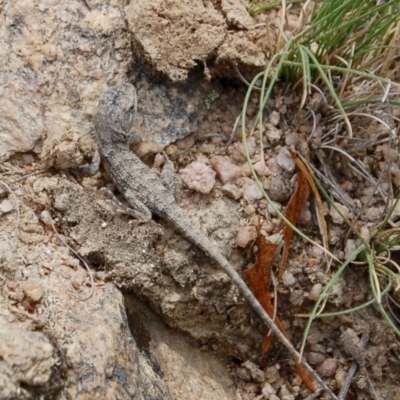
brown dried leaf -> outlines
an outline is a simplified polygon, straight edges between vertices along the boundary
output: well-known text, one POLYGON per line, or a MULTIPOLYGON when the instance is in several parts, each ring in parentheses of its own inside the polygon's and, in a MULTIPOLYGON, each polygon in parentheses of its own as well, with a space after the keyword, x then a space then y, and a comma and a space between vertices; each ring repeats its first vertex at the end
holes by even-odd
MULTIPOLYGON (((260 232, 260 227, 259 225, 258 230, 257 245, 258 243, 258 255, 256 263, 250 268, 244 271, 244 273, 248 281, 249 286, 253 293, 270 317, 272 318, 274 311, 269 288, 271 280, 271 274, 274 257, 276 252, 277 244, 267 243, 265 237, 260 232)), ((305 370, 302 364, 296 360, 295 360, 297 371, 308 389, 313 392, 315 391, 315 384, 305 370)), ((264 338, 262 345, 262 350, 264 354, 268 351, 273 337, 267 333, 264 338)), ((289 336, 286 332, 280 320, 276 317, 274 321, 276 325, 289 341, 291 341, 289 336)))
MULTIPOLYGON (((310 192, 310 188, 307 177, 304 172, 300 170, 297 177, 297 186, 288 203, 285 214, 286 218, 295 226, 306 204, 310 192)), ((293 234, 293 229, 286 223, 283 229, 283 237, 284 241, 281 260, 278 271, 278 280, 280 280, 285 270, 289 252, 290 244, 293 234)))

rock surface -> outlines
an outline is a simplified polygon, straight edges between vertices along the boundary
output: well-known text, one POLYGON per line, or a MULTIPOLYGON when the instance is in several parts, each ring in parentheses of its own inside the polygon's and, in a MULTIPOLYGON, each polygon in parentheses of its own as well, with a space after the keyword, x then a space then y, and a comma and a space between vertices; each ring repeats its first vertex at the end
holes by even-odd
MULTIPOLYGON (((36 399, 40 396, 51 396, 56 399, 69 398, 86 400, 95 398, 110 399, 187 399, 187 392, 205 399, 232 399, 234 395, 233 384, 224 366, 210 355, 195 349, 180 335, 171 333, 152 313, 137 300, 130 299, 127 318, 123 296, 114 284, 104 282, 105 272, 96 273, 94 292, 89 298, 90 285, 87 273, 65 246, 60 243, 52 228, 41 222, 27 205, 39 201, 49 209, 51 201, 59 211, 71 198, 82 201, 83 190, 77 185, 71 196, 47 196, 45 189, 63 186, 63 182, 54 178, 32 178, 17 190, 21 210, 18 235, 13 237, 17 213, 8 213, 9 218, 0 219, 1 242, 0 247, 0 360, 0 399, 36 399)), ((104 211, 109 205, 99 197, 96 218, 92 220, 92 227, 104 237, 103 245, 111 251, 103 257, 117 257, 119 249, 112 245, 122 238, 116 227, 121 220, 113 221, 113 210, 104 211), (103 225, 108 219, 109 227, 103 225)), ((135 244, 127 245, 133 252, 131 270, 143 273, 143 293, 155 287, 143 268, 153 269, 150 260, 155 261, 154 254, 147 259, 142 257, 145 244, 158 237, 159 228, 149 225, 135 244)), ((101 252, 91 253, 95 244, 90 242, 94 237, 89 233, 81 248, 82 254, 100 263, 101 252)), ((72 213, 65 213, 65 220, 72 224, 81 217, 84 210, 69 202, 68 207, 76 210, 72 213)), ((85 202, 91 209, 94 203, 86 197, 85 202)), ((74 236, 79 237, 79 228, 74 236)), ((56 224, 61 229, 60 220, 56 224)))
POLYGON ((131 2, 126 6, 123 0, 106 1, 98 0, 69 2, 22 0, 4 0, 0 12, 0 112, 0 160, 4 160, 16 152, 32 151, 40 154, 45 166, 63 169, 76 167, 92 155, 94 147, 89 134, 92 128, 91 120, 100 95, 107 87, 126 80, 128 71, 133 71, 131 78, 138 87, 139 103, 149 107, 151 118, 147 118, 146 110, 140 104, 137 125, 142 130, 145 141, 151 133, 157 135, 151 140, 156 145, 151 150, 162 148, 196 130, 202 109, 213 89, 219 88, 205 85, 196 96, 192 91, 198 91, 200 78, 183 86, 163 85, 139 71, 155 71, 166 76, 172 81, 184 81, 193 67, 219 58, 222 65, 213 67, 214 75, 224 75, 235 62, 260 69, 265 63, 265 58, 258 46, 265 41, 265 31, 254 28, 254 20, 245 12, 246 4, 232 0, 220 2, 147 0, 131 2))

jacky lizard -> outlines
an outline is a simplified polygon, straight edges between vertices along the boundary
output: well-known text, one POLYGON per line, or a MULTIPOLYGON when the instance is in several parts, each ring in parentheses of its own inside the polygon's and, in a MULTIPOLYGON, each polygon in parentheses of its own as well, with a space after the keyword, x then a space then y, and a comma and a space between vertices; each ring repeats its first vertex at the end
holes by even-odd
MULTIPOLYGON (((238 288, 243 296, 257 313, 272 332, 296 359, 300 359, 299 354, 276 326, 240 276, 213 242, 198 228, 178 205, 171 191, 162 182, 156 172, 152 170, 141 161, 139 157, 130 150, 130 144, 137 141, 137 134, 131 132, 136 104, 136 93, 132 84, 121 84, 108 89, 101 98, 95 118, 95 134, 101 159, 106 170, 118 189, 124 196, 140 220, 147 221, 151 219, 153 213, 170 223, 185 238, 200 249, 222 268, 232 281, 238 288)), ((336 398, 323 382, 307 363, 302 361, 303 365, 320 384, 326 390, 336 398)))

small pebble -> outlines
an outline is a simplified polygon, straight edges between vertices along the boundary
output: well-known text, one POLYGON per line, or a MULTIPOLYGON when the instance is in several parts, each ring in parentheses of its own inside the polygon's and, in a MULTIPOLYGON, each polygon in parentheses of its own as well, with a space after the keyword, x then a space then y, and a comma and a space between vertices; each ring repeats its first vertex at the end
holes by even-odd
POLYGON ((250 203, 260 199, 264 197, 261 191, 256 182, 255 183, 252 179, 245 177, 243 177, 238 179, 236 183, 239 187, 244 199, 250 203))
POLYGON ((270 198, 274 201, 281 203, 286 202, 290 197, 292 193, 292 189, 290 184, 287 180, 280 176, 274 176, 270 178, 269 183, 268 193, 270 198))
POLYGON ((249 226, 245 226, 239 228, 236 235, 236 247, 242 248, 246 248, 250 242, 255 240, 257 236, 257 233, 255 227, 249 226))
POLYGON ((262 390, 262 394, 268 398, 271 399, 271 397, 270 396, 275 394, 276 392, 276 390, 274 389, 270 383, 266 382, 262 390))
POLYGON ((216 173, 218 178, 221 182, 223 184, 229 183, 234 181, 241 176, 241 168, 238 166, 232 163, 226 158, 222 156, 214 156, 211 160, 211 164, 216 173))
POLYGON ((322 284, 318 283, 314 285, 313 286, 310 291, 308 297, 310 300, 317 301, 322 291, 322 284))
POLYGON ((209 167, 205 163, 195 161, 188 165, 187 167, 180 170, 180 174, 182 178, 182 180, 188 188, 201 193, 205 194, 210 193, 213 188, 215 184, 215 179, 216 173, 209 167))
POLYGON ((355 240, 351 239, 349 239, 346 241, 345 248, 345 258, 348 259, 351 255, 357 248, 357 246, 355 240))
POLYGON ((295 284, 296 280, 292 274, 290 272, 286 271, 285 271, 282 278, 283 285, 287 287, 292 286, 295 284))
POLYGON ((13 208, 13 206, 12 202, 6 199, 4 199, 0 204, 0 212, 5 214, 6 213, 10 212, 13 208))
POLYGON ((266 136, 271 144, 277 144, 281 139, 283 132, 282 134, 282 130, 279 129, 272 125, 273 124, 268 123, 267 125, 266 123, 266 136))
POLYGON ((249 371, 245 368, 237 368, 236 371, 236 375, 241 379, 245 381, 250 381, 251 379, 251 377, 249 371))
POLYGON ((265 378, 267 382, 272 384, 273 383, 277 381, 280 377, 280 375, 278 369, 274 366, 267 368, 267 370, 265 372, 265 378))
POLYGON ((330 377, 334 376, 337 370, 338 364, 337 360, 333 358, 328 358, 317 368, 317 372, 323 377, 329 378, 330 377))
POLYGON ((36 303, 37 302, 41 299, 44 293, 44 290, 42 286, 38 280, 34 279, 32 280, 28 280, 22 283, 21 286, 23 291, 27 297, 31 300, 36 303))
POLYGON ((322 364, 325 361, 326 357, 323 353, 311 351, 307 354, 307 360, 311 365, 315 365, 318 366, 322 364))
POLYGON ((269 243, 278 244, 282 241, 282 235, 281 233, 278 233, 268 236, 267 240, 269 243))
POLYGON ((295 162, 292 157, 289 151, 286 147, 282 147, 280 151, 276 157, 276 160, 279 166, 289 173, 293 173, 295 169, 295 162))
POLYGON ((265 381, 265 375, 263 371, 258 368, 258 366, 250 361, 247 361, 242 364, 243 367, 247 368, 253 381, 256 382, 261 383, 265 381))
POLYGON ((275 111, 272 111, 269 117, 269 121, 273 126, 277 127, 279 125, 280 119, 280 113, 274 110, 275 111))
POLYGON ((270 171, 266 164, 264 160, 259 160, 261 161, 256 162, 253 166, 258 175, 262 177, 262 176, 266 176, 270 175, 270 171))
POLYGON ((241 197, 241 193, 236 185, 228 183, 229 184, 225 184, 221 189, 222 193, 235 200, 237 200, 241 197))
POLYGON ((350 211, 347 207, 339 203, 335 203, 336 207, 331 206, 329 212, 329 216, 330 214, 333 223, 340 225, 340 224, 344 224, 345 222, 342 217, 336 209, 336 208, 341 212, 346 218, 349 218, 350 211))

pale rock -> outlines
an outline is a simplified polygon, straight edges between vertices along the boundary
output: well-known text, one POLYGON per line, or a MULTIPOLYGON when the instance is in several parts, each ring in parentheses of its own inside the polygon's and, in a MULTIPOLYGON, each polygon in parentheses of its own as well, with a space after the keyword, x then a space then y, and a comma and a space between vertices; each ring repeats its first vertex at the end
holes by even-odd
POLYGON ((239 228, 236 235, 236 247, 242 248, 246 248, 250 242, 254 241, 257 237, 257 232, 255 227, 253 226, 245 226, 243 227, 239 227, 239 228))
POLYGON ((319 257, 323 256, 324 252, 321 248, 317 246, 313 246, 311 250, 312 251, 312 255, 317 258, 321 258, 319 257))
POLYGON ((250 373, 252 380, 255 382, 261 383, 264 382, 265 378, 265 376, 264 372, 259 369, 257 365, 248 360, 242 364, 242 367, 246 368, 250 373))
POLYGON ((288 271, 285 271, 282 278, 282 282, 284 286, 289 287, 294 285, 296 281, 295 276, 294 278, 293 274, 288 271))
POLYGON ((266 164, 269 169, 273 175, 278 175, 282 174, 283 170, 279 165, 277 162, 276 157, 270 157, 266 162, 266 164))
POLYGON ((0 213, 4 213, 3 214, 10 212, 13 208, 13 206, 12 202, 7 199, 4 199, 0 204, 0 213))
POLYGON ((26 281, 21 283, 21 287, 26 296, 31 300, 36 303, 37 302, 41 299, 44 293, 44 289, 39 280, 37 279, 29 279, 26 281))
POLYGON ((245 381, 249 382, 251 379, 250 373, 249 372, 246 368, 240 367, 236 369, 236 373, 237 377, 245 381))
MULTIPOLYGON (((272 398, 271 395, 275 395, 276 391, 272 386, 270 383, 266 382, 263 387, 262 389, 262 393, 267 399, 271 399, 272 398)), ((276 395, 275 397, 277 398, 276 395)))
POLYGON ((336 372, 338 365, 338 363, 336 359, 332 358, 328 358, 317 368, 317 372, 321 375, 320 376, 327 378, 334 376, 336 372))
POLYGON ((370 221, 375 221, 381 216, 382 210, 380 207, 367 207, 364 212, 364 216, 370 221))
POLYGON ((214 170, 216 171, 218 179, 220 180, 222 184, 230 183, 230 182, 234 181, 241 176, 241 168, 238 166, 230 162, 226 157, 220 156, 214 156, 211 160, 211 164, 214 170))
POLYGON ((261 177, 270 175, 270 171, 266 164, 264 160, 258 160, 253 166, 258 175, 261 176, 261 177))
POLYGON ((277 128, 270 123, 267 123, 266 126, 266 136, 268 140, 271 144, 278 144, 281 139, 283 134, 281 130, 277 128))
POLYGON ((216 173, 209 167, 205 164, 200 162, 195 161, 188 165, 187 167, 180 170, 180 173, 182 180, 188 188, 201 193, 205 194, 210 193, 213 188, 215 184, 215 179, 216 173))
POLYGON ((158 169, 164 164, 165 160, 165 158, 163 154, 159 153, 157 153, 154 159, 153 166, 153 168, 158 169))
POLYGON ((241 196, 242 195, 237 186, 233 184, 228 183, 221 187, 222 194, 223 193, 234 200, 238 200, 241 196))
POLYGON ((306 206, 302 211, 299 217, 298 224, 304 226, 309 226, 312 221, 312 214, 308 207, 306 206))
POLYGON ((2 383, 0 390, 1 399, 4 398, 6 387, 11 394, 14 390, 16 392, 8 398, 18 399, 24 391, 20 386, 31 386, 38 389, 43 386, 54 384, 53 392, 59 390, 62 385, 61 380, 62 366, 59 357, 58 351, 53 345, 45 333, 39 332, 34 332, 12 329, 10 325, 1 326, 0 333, 0 357, 2 361, 2 367, 0 373, 0 380, 2 383))
POLYGON ((345 206, 339 203, 335 202, 334 205, 335 203, 336 208, 332 206, 330 207, 329 214, 332 219, 332 222, 339 225, 345 223, 345 222, 342 217, 336 209, 337 208, 344 216, 348 218, 350 213, 349 209, 345 206))
POLYGON ((269 215, 271 215, 273 217, 277 217, 278 215, 278 211, 281 211, 282 209, 282 205, 281 203, 273 202, 272 203, 268 203, 267 208, 269 215))
POLYGON ((347 259, 352 255, 350 254, 354 253, 357 248, 357 245, 354 239, 348 239, 346 242, 344 251, 345 259, 347 259))
POLYGON ((269 117, 269 121, 273 126, 277 127, 279 125, 280 119, 280 113, 274 110, 273 110, 270 115, 269 117))
POLYGON ((369 242, 371 237, 371 233, 367 226, 362 226, 360 229, 360 233, 361 237, 366 241, 369 242))
POLYGON ((244 199, 249 202, 253 202, 259 200, 263 198, 263 195, 261 191, 256 182, 255 182, 251 179, 246 177, 242 177, 237 180, 237 184, 239 187, 244 199))
POLYGON ((226 17, 228 24, 237 27, 235 28, 250 30, 254 29, 255 23, 253 19, 249 14, 245 4, 248 3, 232 0, 221 0, 221 7, 226 17))
POLYGON ((113 83, 123 81, 127 70, 132 61, 131 42, 125 28, 125 22, 122 13, 122 2, 103 3, 101 12, 95 7, 90 11, 82 2, 47 2, 17 0, 2 2, 2 23, 0 27, 0 68, 2 72, 0 79, 0 162, 17 152, 40 152, 43 144, 43 158, 47 160, 47 166, 76 167, 82 160, 78 139, 85 135, 89 138, 89 133, 92 128, 90 117, 94 114, 100 94, 113 83))
POLYGON ((246 215, 250 215, 250 216, 255 214, 256 210, 255 206, 253 205, 255 204, 249 204, 244 208, 244 212, 246 215))
POLYGON ((282 241, 282 237, 283 237, 281 233, 276 233, 271 235, 267 237, 267 239, 269 243, 278 244, 282 241))
POLYGON ((300 140, 298 135, 297 132, 289 132, 285 137, 285 144, 288 146, 296 146, 300 140))
MULTIPOLYGON (((250 157, 254 156, 255 153, 258 145, 257 146, 256 138, 252 136, 246 139, 247 149, 250 157)), ((243 146, 241 147, 239 147, 243 153, 243 155, 246 155, 245 150, 242 143, 239 143, 243 146)))
POLYGON ((322 284, 318 283, 313 285, 309 293, 308 297, 310 300, 317 301, 319 297, 322 292, 323 286, 322 288, 322 284))
POLYGON ((279 392, 279 396, 281 400, 294 400, 294 396, 293 395, 287 387, 286 384, 283 384, 279 392))
POLYGON ((281 377, 278 370, 276 366, 272 366, 272 367, 267 368, 265 372, 265 380, 269 383, 273 383, 275 382, 281 377))
POLYGON ((281 168, 290 173, 292 173, 295 171, 295 167, 296 165, 290 153, 286 147, 282 147, 276 157, 276 161, 281 168))

